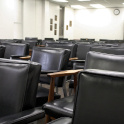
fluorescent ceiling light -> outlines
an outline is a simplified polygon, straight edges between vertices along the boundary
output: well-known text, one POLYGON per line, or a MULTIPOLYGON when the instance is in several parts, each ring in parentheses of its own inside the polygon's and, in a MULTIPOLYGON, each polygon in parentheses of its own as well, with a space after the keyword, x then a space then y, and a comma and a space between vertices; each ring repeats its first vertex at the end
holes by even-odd
POLYGON ((78 9, 80 9, 87 8, 80 5, 71 5, 71 8, 78 9))
POLYGON ((52 1, 59 2, 69 2, 66 0, 54 0, 52 1))
POLYGON ((83 1, 81 2, 86 1, 92 1, 90 0, 77 0, 79 1, 83 1))
POLYGON ((89 5, 95 8, 104 8, 106 7, 100 4, 91 4, 89 5))

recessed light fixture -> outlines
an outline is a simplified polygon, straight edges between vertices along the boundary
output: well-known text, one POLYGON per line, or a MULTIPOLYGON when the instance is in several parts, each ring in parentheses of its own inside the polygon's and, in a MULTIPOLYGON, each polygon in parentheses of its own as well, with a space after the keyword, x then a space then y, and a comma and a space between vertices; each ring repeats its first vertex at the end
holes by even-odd
POLYGON ((122 4, 124 4, 123 2, 122 4))
POLYGON ((51 1, 58 2, 69 2, 66 0, 53 0, 51 1))
POLYGON ((85 1, 83 2, 88 1, 92 1, 90 0, 77 0, 79 1, 83 1, 81 2, 85 1))
POLYGON ((104 8, 106 7, 100 4, 91 4, 89 5, 95 8, 104 8))
POLYGON ((77 9, 81 9, 86 8, 86 7, 79 5, 71 5, 71 8, 77 9))

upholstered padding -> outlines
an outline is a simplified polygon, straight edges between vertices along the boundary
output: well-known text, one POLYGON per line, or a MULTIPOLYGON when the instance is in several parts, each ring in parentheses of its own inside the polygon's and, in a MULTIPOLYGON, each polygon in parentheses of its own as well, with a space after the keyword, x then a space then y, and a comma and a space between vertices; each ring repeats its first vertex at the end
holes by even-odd
POLYGON ((86 58, 87 51, 88 53, 90 50, 91 45, 84 44, 82 43, 83 44, 78 44, 76 56, 77 56, 79 60, 85 60, 86 58))
POLYGON ((26 55, 26 49, 27 45, 26 44, 12 43, 3 43, 3 46, 4 44, 6 48, 5 52, 4 57, 5 58, 9 59, 11 56, 11 55, 15 55, 24 56, 26 55))
POLYGON ((46 46, 49 47, 58 48, 62 48, 71 50, 70 58, 76 57, 77 45, 78 44, 68 43, 46 43, 46 46))
POLYGON ((25 92, 28 84, 27 84, 29 68, 29 65, 25 64, 21 64, 1 63, 0 61, 0 117, 19 112, 22 110, 24 102, 25 92))
POLYGON ((3 58, 4 56, 5 51, 6 47, 2 45, 0 45, 0 58, 3 58))
MULTIPOLYGON (((40 63, 42 66, 42 68, 41 73, 46 75, 41 76, 43 75, 41 75, 40 77, 40 81, 41 83, 45 83, 50 84, 49 79, 47 79, 47 73, 52 72, 63 70, 66 70, 68 61, 69 61, 70 51, 71 50, 59 48, 51 48, 47 47, 43 48, 39 47, 34 47, 33 50, 31 60, 32 61, 40 63)), ((55 86, 60 86, 60 87, 62 86, 63 78, 59 77, 61 78, 56 78, 55 84, 57 85, 55 86)))
POLYGON ((60 118, 46 124, 72 124, 72 119, 68 117, 62 117, 60 118))
POLYGON ((124 92, 124 73, 120 72, 105 71, 99 70, 88 70, 84 72, 82 72, 80 73, 77 91, 75 104, 74 111, 73 124, 123 124, 124 122, 124 98, 123 100, 124 92))
MULTIPOLYGON (((27 88, 24 101, 23 106, 23 110, 28 109, 35 107, 36 100, 37 88, 38 86, 40 73, 41 69, 41 65, 39 63, 28 61, 15 60, 5 59, 0 59, 0 64, 4 63, 6 65, 10 64, 15 65, 13 64, 21 65, 25 64, 29 66, 28 74, 27 83, 27 88)), ((21 82, 21 77, 19 77, 19 78, 21 82)), ((9 79, 8 82, 9 84, 9 79)), ((9 73, 8 74, 9 76, 9 73)))
POLYGON ((55 118, 64 117, 72 117, 73 115, 73 108, 74 100, 74 96, 70 96, 68 97, 63 98, 56 100, 55 100, 52 102, 47 103, 43 105, 43 109, 45 110, 45 113, 55 118))
POLYGON ((115 47, 91 47, 90 51, 93 51, 98 52, 111 54, 120 55, 124 55, 124 49, 123 48, 115 47))
POLYGON ((62 60, 68 51, 68 50, 61 49, 49 48, 34 47, 33 51, 32 52, 32 56, 31 61, 37 62, 41 63, 42 67, 42 70, 60 70, 62 67, 63 62, 62 60))
POLYGON ((106 70, 115 71, 124 72, 124 65, 123 67, 124 63, 124 56, 120 55, 115 55, 103 53, 95 52, 91 51, 89 52, 88 52, 86 61, 85 65, 85 69, 97 69, 106 70))

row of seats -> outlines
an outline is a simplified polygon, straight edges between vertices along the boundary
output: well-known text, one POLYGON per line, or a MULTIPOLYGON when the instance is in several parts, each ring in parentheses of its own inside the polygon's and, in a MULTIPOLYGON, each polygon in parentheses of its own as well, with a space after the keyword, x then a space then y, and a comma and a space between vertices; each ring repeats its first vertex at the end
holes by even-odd
MULTIPOLYGON (((42 68, 40 71, 40 82, 41 84, 44 83, 50 84, 50 79, 51 78, 47 77, 47 73, 56 72, 67 69, 67 64, 69 60, 71 53, 72 55, 71 48, 69 51, 69 46, 74 46, 72 47, 77 46, 77 49, 80 48, 80 55, 82 56, 86 49, 86 53, 89 51, 94 51, 100 52, 112 54, 123 55, 123 48, 115 47, 105 47, 97 45, 85 44, 79 44, 80 45, 74 44, 70 44, 67 46, 62 44, 63 47, 64 45, 66 46, 62 48, 64 48, 66 47, 66 49, 58 48, 44 47, 34 47, 32 51, 31 61, 40 63, 42 67, 42 68), (83 49, 82 45, 85 47, 83 49), (104 52, 103 50, 104 48, 104 52)), ((87 69, 88 69, 87 64, 88 62, 90 66, 89 69, 93 68, 91 67, 96 67, 94 68, 92 69, 98 69, 114 71, 120 71, 122 66, 123 61, 119 61, 124 59, 123 58, 122 56, 121 56, 115 57, 117 56, 104 54, 103 55, 99 53, 90 52, 87 56, 91 55, 92 56, 90 62, 87 58, 85 53, 86 62, 82 59, 81 58, 80 63, 81 61, 85 62, 84 68, 87 69), (119 63, 120 62, 119 68, 118 66, 116 66, 116 63, 119 63), (114 58, 118 59, 114 61, 116 61, 115 63, 113 60, 114 58), (102 63, 102 68, 100 68, 100 63, 102 63), (93 57, 96 55, 97 53, 97 57, 93 57), (115 66, 115 69, 113 69, 113 66, 115 66), (99 56, 104 56, 100 58, 99 57, 99 56), (104 60, 105 57, 105 61, 100 61, 103 60, 104 60), (106 63, 105 66, 103 63, 106 63), (119 59, 118 57, 119 57, 121 58, 119 59), (112 59, 112 60, 110 59, 111 57, 112 59), (109 61, 108 62, 108 63, 105 62, 109 61), (98 56, 98 61, 97 59, 98 56)), ((64 114, 68 114, 68 112, 71 116, 72 118, 73 114, 74 98, 75 97, 71 96, 63 99, 58 99, 61 96, 57 96, 55 99, 57 98, 58 100, 52 103, 45 104, 43 108, 45 109, 46 114, 50 114, 50 116, 58 116, 53 118, 57 118, 65 116, 64 114), (57 111, 56 109, 57 107, 57 111)), ((37 89, 36 102, 40 104, 37 106, 41 106, 42 101, 44 105, 45 102, 47 102, 48 96, 49 91, 47 89, 47 91, 42 87, 39 85, 37 89), (44 100, 41 98, 45 97, 45 99, 44 100), (47 93, 47 98, 46 96, 47 93)), ((62 86, 63 82, 63 79, 61 78, 57 78, 55 81, 55 85, 58 86, 62 86)), ((11 63, 9 62, 14 60, 12 60, 6 60, 5 59, 6 63, 11 63)), ((73 64, 76 61, 80 62, 78 61, 80 60, 72 60, 73 64)), ((1 47, 7 48, 7 46, 3 46, 1 47)), ((76 49, 76 54, 78 53, 76 49)), ((33 73, 31 74, 35 77, 33 73)), ((15 61, 12 63, 16 63, 15 61)), ((122 67, 122 71, 123 73, 123 69, 122 67)), ((4 65, 3 63, 1 66, 1 68, 3 64, 4 65)), ((92 73, 92 72, 93 71, 89 72, 92 73)))
MULTIPOLYGON (((38 80, 41 70, 42 66, 37 63, 25 61, 14 60, 4 59, 0 59, 0 73, 1 71, 0 82, 1 85, 0 90, 0 96, 1 102, 0 109, 1 113, 0 117, 0 123, 27 123, 44 117, 45 113, 51 116, 55 118, 64 117, 70 117, 68 118, 61 118, 48 124, 65 124, 63 123, 70 124, 85 123, 89 124, 93 123, 110 124, 124 124, 123 112, 124 113, 123 105, 124 101, 123 102, 124 88, 124 69, 123 67, 124 57, 119 55, 114 55, 90 51, 87 55, 85 65, 85 70, 81 72, 78 77, 78 85, 75 97, 70 96, 65 98, 56 100, 49 103, 47 103, 43 106, 44 111, 40 108, 35 108, 34 102, 35 102, 38 85, 38 80), (73 101, 73 106, 71 102, 71 98, 73 101), (71 104, 71 107, 69 108, 69 104, 71 104)), ((48 52, 47 48, 40 48, 47 52, 48 52)))

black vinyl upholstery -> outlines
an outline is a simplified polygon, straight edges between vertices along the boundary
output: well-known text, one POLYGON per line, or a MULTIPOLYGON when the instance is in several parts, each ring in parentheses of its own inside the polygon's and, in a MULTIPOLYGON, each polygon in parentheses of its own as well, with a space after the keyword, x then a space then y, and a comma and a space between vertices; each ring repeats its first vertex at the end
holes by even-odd
MULTIPOLYGON (((34 47, 32 53, 31 61, 37 62, 41 64, 42 66, 41 74, 40 78, 40 82, 43 83, 44 83, 50 84, 50 80, 49 76, 48 78, 46 74, 50 72, 56 72, 62 70, 66 70, 68 61, 69 61, 70 51, 71 50, 58 48, 54 48, 44 47, 46 48, 40 47, 34 47)), ((60 80, 63 78, 57 78, 56 81, 56 86, 61 87, 62 85, 62 81, 64 80, 60 80), (59 81, 57 80, 60 79, 59 81)))
POLYGON ((6 47, 4 45, 0 45, 0 58, 4 58, 5 51, 6 47))
POLYGON ((5 51, 4 58, 11 59, 9 58, 13 55, 22 56, 26 56, 27 55, 27 51, 29 51, 29 48, 27 44, 13 43, 1 43, 6 47, 5 51))
POLYGON ((25 39, 24 43, 28 43, 30 47, 29 48, 31 49, 38 44, 38 38, 33 37, 35 38, 31 37, 25 37, 25 39))
MULTIPOLYGON (((47 73, 51 73, 56 72, 63 70, 66 70, 68 61, 69 61, 70 51, 71 50, 58 48, 41 47, 34 47, 32 53, 31 61, 37 62, 41 64, 42 66, 42 68, 40 78, 40 83, 43 84, 50 84, 50 77, 47 76, 47 73)), ((48 98, 49 90, 39 85, 37 95, 37 106, 41 106, 42 105, 48 101, 48 98)), ((58 87, 62 87, 63 85, 63 80, 64 78, 62 77, 60 78, 56 78, 55 81, 55 86, 58 87)), ((56 99, 60 98, 60 94, 59 96, 56 92, 54 96, 55 100, 56 99)))
POLYGON ((46 47, 60 48, 69 49, 71 51, 70 58, 76 57, 77 45, 78 44, 65 43, 46 43, 46 47))
POLYGON ((37 63, 25 61, 21 61, 6 59, 0 59, 0 74, 1 72, 0 79, 0 117, 3 117, 2 119, 0 118, 0 122, 7 121, 13 121, 14 118, 18 120, 20 120, 19 118, 26 119, 31 118, 27 121, 38 119, 39 119, 39 114, 40 115, 43 115, 41 116, 40 117, 44 117, 43 111, 40 109, 35 110, 34 108, 35 106, 36 96, 38 84, 39 74, 40 76, 41 65, 37 63), (33 115, 35 117, 32 119, 33 115), (33 113, 38 113, 36 114, 33 113), (26 109, 26 113, 25 111, 26 109), (22 117, 23 115, 23 118, 22 117))
MULTIPOLYGON (((114 71, 120 72, 124 72, 124 65, 123 67, 124 60, 124 56, 113 55, 109 54, 99 53, 91 51, 87 54, 85 66, 84 70, 85 69, 100 69, 114 71)), ((64 117, 62 116, 66 117, 69 116, 67 117, 72 117, 73 113, 73 107, 72 106, 74 103, 74 99, 72 96, 65 98, 69 100, 62 99, 56 100, 50 103, 46 103, 44 106, 44 110, 45 110, 47 114, 51 115, 55 115, 52 113, 57 113, 55 117, 57 118, 58 116, 60 117, 64 117), (62 114, 64 110, 65 114, 66 115, 60 116, 58 115, 61 115, 61 112, 62 114), (71 113, 72 111, 72 114, 70 114, 67 110, 66 112, 67 108, 71 113), (58 110, 59 107, 59 111, 55 111, 58 110), (64 104, 63 102, 64 100, 64 104), (66 106, 66 110, 65 108, 66 106)), ((71 89, 72 88, 74 84, 72 84, 74 83, 70 84, 71 89)))
MULTIPOLYGON (((120 72, 116 72, 103 70, 99 70, 89 69, 90 70, 86 70, 80 73, 79 78, 77 90, 76 94, 76 98, 74 104, 74 113, 72 121, 72 124, 123 124, 124 122, 124 102, 123 98, 124 94, 124 73, 120 72)), ((61 124, 61 122, 64 124, 68 124, 71 123, 67 121, 71 120, 70 121, 72 120, 69 118, 59 118, 61 119, 48 123, 49 124, 61 124)))

